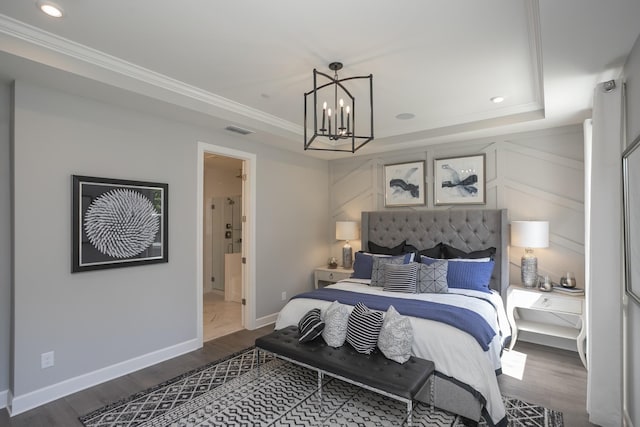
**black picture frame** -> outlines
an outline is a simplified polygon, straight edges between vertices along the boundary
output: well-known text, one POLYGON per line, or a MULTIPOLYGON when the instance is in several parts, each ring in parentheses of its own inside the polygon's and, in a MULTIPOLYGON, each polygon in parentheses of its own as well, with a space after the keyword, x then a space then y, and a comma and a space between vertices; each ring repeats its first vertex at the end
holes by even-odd
POLYGON ((72 175, 72 254, 71 273, 168 262, 168 184, 151 182, 72 175))
POLYGON ((630 299, 640 305, 640 265, 637 261, 640 257, 640 221, 638 218, 638 212, 640 209, 640 135, 634 141, 622 154, 623 192, 624 246, 625 284, 625 290, 630 299))

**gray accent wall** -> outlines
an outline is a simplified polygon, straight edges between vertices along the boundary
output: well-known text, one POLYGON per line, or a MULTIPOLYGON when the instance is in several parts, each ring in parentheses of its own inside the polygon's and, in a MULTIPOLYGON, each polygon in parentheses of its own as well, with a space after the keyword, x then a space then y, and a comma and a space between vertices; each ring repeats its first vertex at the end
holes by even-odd
MULTIPOLYGON (((9 383, 11 320, 11 201, 10 195, 11 183, 10 129, 11 107, 11 85, 0 83, 0 393, 8 389, 9 383)), ((5 406, 0 401, 0 407, 5 406)))
MULTIPOLYGON (((313 268, 326 262, 326 230, 328 222, 328 166, 326 161, 278 149, 226 133, 153 116, 23 82, 16 82, 15 103, 15 248, 15 339, 10 348, 15 357, 13 395, 17 398, 59 383, 196 339, 196 275, 197 142, 200 141, 256 154, 257 184, 256 219, 256 317, 276 314, 285 303, 280 297, 283 290, 289 295, 311 289, 313 268), (73 174, 169 183, 169 263, 70 274, 70 234, 71 178, 73 174), (40 370, 40 354, 55 350, 55 367, 40 370)), ((1 234, 6 232, 5 216, 7 179, 2 155, 3 166, 0 178, 1 234)), ((6 383, 6 348, 0 346, 3 365, 0 371, 0 385, 6 383)), ((3 297, 5 292, 5 259, 0 265, 3 297)), ((7 329, 2 321, 1 346, 5 346, 7 329)), ((0 137, 0 150, 7 150, 3 133, 0 137)), ((7 108, 4 92, 1 111, 7 108)))
MULTIPOLYGON (((504 135, 488 138, 426 146, 420 149, 402 150, 349 159, 331 160, 330 165, 331 220, 359 220, 361 211, 404 209, 384 207, 383 165, 422 160, 426 161, 426 205, 414 209, 433 209, 433 169, 434 159, 485 153, 486 157, 486 209, 508 209, 509 220, 539 219, 550 221, 550 247, 546 249, 535 249, 540 274, 547 274, 557 283, 567 270, 574 272, 580 287, 584 287, 584 168, 583 155, 584 139, 582 126, 574 125, 540 131, 504 135)), ((576 351, 575 341, 523 332, 518 339, 545 344, 576 351)), ((531 311, 522 314, 523 318, 557 324, 579 326, 579 320, 573 316, 557 316, 539 312, 531 311)), ((520 283, 520 260, 524 250, 520 248, 511 248, 509 254, 509 274, 511 282, 520 283)), ((329 237, 332 242, 332 255, 338 257, 343 243, 335 241, 329 229, 329 237)), ((352 242, 355 251, 360 249, 360 241, 352 242)), ((449 209, 453 206, 441 206, 436 209, 449 209)), ((465 208, 464 204, 452 208, 465 208)), ((477 208, 478 204, 465 207, 477 208)))
MULTIPOLYGON (((640 305, 629 299, 626 304, 623 320, 626 328, 626 341, 625 352, 627 362, 624 373, 627 384, 627 388, 625 393, 627 414, 632 425, 640 426, 640 305)), ((640 137, 640 38, 636 41, 624 67, 624 77, 627 85, 626 102, 627 143, 631 144, 636 138, 640 137)))

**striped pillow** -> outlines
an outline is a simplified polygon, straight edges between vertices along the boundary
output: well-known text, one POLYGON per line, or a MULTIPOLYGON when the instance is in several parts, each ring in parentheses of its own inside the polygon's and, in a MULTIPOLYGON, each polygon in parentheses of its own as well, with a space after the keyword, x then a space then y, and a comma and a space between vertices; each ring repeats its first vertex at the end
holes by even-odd
POLYGON ((383 313, 370 310, 362 303, 357 303, 350 315, 348 321, 347 334, 346 341, 353 346, 356 351, 365 354, 371 354, 376 347, 377 342, 383 322, 383 313))
POLYGON ((417 274, 419 265, 416 263, 411 263, 409 264, 404 264, 400 265, 388 264, 384 265, 384 273, 385 277, 383 290, 391 292, 416 293, 417 274))
POLYGON ((408 263, 413 260, 413 254, 405 254, 407 255, 393 256, 395 257, 377 256, 373 256, 373 264, 371 276, 371 280, 370 285, 382 287, 384 284, 384 266, 388 264, 392 264, 399 265, 408 263))
POLYGON ((315 308, 306 313, 301 319, 298 324, 298 328, 300 336, 298 341, 302 343, 312 341, 321 335, 324 329, 325 324, 321 318, 321 312, 319 308, 315 308))

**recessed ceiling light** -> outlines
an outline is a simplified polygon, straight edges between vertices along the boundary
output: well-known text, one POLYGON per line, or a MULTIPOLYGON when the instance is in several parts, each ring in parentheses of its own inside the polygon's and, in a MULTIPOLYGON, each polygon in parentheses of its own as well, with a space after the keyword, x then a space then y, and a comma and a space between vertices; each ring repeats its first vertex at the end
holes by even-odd
POLYGON ((415 114, 411 113, 401 113, 397 115, 396 114, 396 119, 401 120, 409 120, 415 118, 415 114))
POLYGON ((63 9, 59 6, 54 3, 47 1, 37 1, 37 6, 40 10, 51 17, 60 18, 64 15, 63 9))
POLYGON ((500 103, 504 101, 505 99, 504 97, 500 96, 496 96, 489 99, 494 103, 500 103))

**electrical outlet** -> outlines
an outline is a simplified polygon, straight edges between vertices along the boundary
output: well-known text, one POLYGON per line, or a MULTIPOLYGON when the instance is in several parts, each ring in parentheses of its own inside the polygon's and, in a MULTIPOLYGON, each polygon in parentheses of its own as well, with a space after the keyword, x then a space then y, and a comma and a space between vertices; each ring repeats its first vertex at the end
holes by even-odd
POLYGON ((285 301, 287 297, 286 296, 286 291, 283 291, 281 295, 282 302, 283 301, 285 301))
POLYGON ((50 352, 42 353, 41 356, 41 369, 49 368, 50 367, 54 366, 55 361, 54 357, 54 353, 55 352, 51 351, 50 352))

